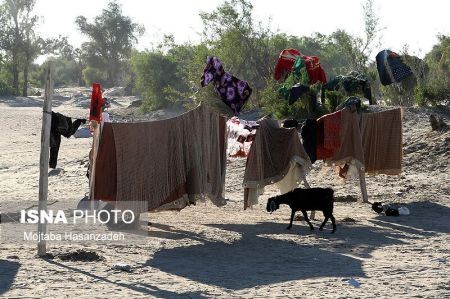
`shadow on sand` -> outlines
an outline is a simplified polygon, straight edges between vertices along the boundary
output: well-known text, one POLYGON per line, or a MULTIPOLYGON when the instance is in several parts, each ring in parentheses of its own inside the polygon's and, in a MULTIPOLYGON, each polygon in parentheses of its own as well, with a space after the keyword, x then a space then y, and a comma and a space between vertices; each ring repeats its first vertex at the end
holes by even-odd
MULTIPOLYGON (((225 230, 240 232, 243 234, 241 239, 231 244, 219 242, 204 241, 204 244, 187 247, 183 247, 156 252, 153 258, 147 262, 145 266, 150 266, 172 274, 184 277, 188 279, 229 289, 238 290, 257 286, 316 277, 365 277, 362 267, 362 262, 358 259, 306 244, 301 245, 291 241, 271 239, 262 235, 277 232, 286 233, 285 224, 273 223, 260 223, 255 225, 232 224, 228 225, 210 225, 225 230), (327 267, 316 267, 319 262, 327 267)), ((321 232, 321 234, 329 234, 329 232, 321 232)), ((171 231, 167 236, 174 235, 171 231)))
POLYGON ((12 284, 14 281, 17 274, 18 270, 20 267, 20 263, 15 261, 5 260, 0 260, 0 295, 4 294, 5 293, 10 289, 12 284))
POLYGON ((151 285, 147 283, 135 283, 131 284, 113 281, 105 277, 94 274, 95 269, 93 272, 87 271, 71 266, 61 263, 51 259, 46 259, 47 263, 63 268, 72 272, 77 273, 83 274, 94 279, 116 286, 126 288, 133 291, 141 293, 146 295, 150 295, 156 298, 178 298, 182 297, 191 298, 208 298, 199 292, 178 293, 160 289, 156 286, 151 285))
MULTIPOLYGON (((191 280, 235 290, 276 283, 318 277, 365 277, 362 267, 362 259, 371 258, 372 252, 385 246, 405 244, 411 239, 431 237, 439 233, 450 233, 450 208, 436 203, 428 202, 414 202, 406 205, 412 213, 410 216, 396 217, 377 216, 376 220, 368 220, 376 226, 339 223, 336 234, 330 234, 330 229, 327 224, 325 231, 321 232, 317 230, 311 233, 305 222, 295 222, 291 232, 285 229, 287 223, 232 224, 214 224, 209 226, 242 234, 242 238, 232 244, 213 242, 191 232, 175 230, 170 227, 165 231, 156 232, 158 237, 176 240, 187 237, 203 242, 199 245, 163 250, 156 253, 145 265, 157 268, 165 272, 184 277, 191 280), (282 239, 286 233, 296 235, 288 240, 282 239), (314 239, 306 239, 304 235, 308 235, 314 239), (323 267, 318 267, 319 262, 323 267)), ((164 230, 164 226, 156 226, 164 230)))

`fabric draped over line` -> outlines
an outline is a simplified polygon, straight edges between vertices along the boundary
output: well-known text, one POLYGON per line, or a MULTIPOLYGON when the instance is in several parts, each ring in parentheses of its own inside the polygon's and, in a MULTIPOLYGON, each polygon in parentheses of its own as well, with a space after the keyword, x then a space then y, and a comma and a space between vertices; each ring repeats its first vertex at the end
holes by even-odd
POLYGON ((252 94, 252 90, 247 82, 239 79, 224 71, 221 61, 216 57, 211 57, 207 56, 207 64, 201 78, 201 86, 203 87, 213 82, 215 90, 221 99, 227 106, 231 108, 236 117, 239 114, 242 108, 251 95, 252 94))
POLYGON ((94 198, 109 201, 115 201, 117 206, 125 206, 140 212, 151 211, 157 209, 181 209, 207 196, 218 207, 226 204, 223 194, 226 168, 226 119, 217 113, 210 110, 204 105, 200 106, 177 117, 158 121, 134 123, 105 123, 101 135, 96 161, 94 198))
POLYGON ((373 174, 382 174, 393 175, 400 174, 402 169, 402 115, 401 108, 374 113, 362 113, 361 124, 362 145, 364 152, 364 163, 366 173, 373 174))
MULTIPOLYGON (((402 138, 402 112, 401 108, 397 108, 385 111, 359 114, 346 107, 340 111, 340 123, 339 130, 335 136, 339 136, 339 142, 340 146, 335 148, 333 154, 324 158, 317 155, 317 159, 324 159, 327 164, 342 165, 354 163, 357 168, 364 171, 368 174, 379 174, 396 175, 401 173, 402 169, 402 161, 403 157, 402 150, 403 143, 402 138)), ((314 138, 318 139, 322 138, 324 144, 337 145, 336 139, 333 138, 327 141, 324 136, 318 134, 314 137, 310 129, 314 127, 314 120, 309 120, 302 129, 302 136, 305 146, 309 152, 314 148, 313 144, 314 138)), ((325 129, 324 132, 333 132, 333 130, 325 129)), ((316 145, 318 148, 321 141, 317 141, 316 145)), ((335 122, 332 127, 337 128, 335 122)), ((326 115, 325 119, 329 118, 330 115, 326 115)))
POLYGON ((333 113, 325 115, 317 119, 316 136, 316 159, 323 160, 332 157, 335 151, 340 148, 341 144, 339 138, 340 134, 341 120, 341 110, 333 113))
POLYGON ((303 179, 309 171, 311 167, 311 163, 300 141, 297 129, 293 128, 281 128, 276 120, 268 119, 264 119, 258 122, 260 126, 258 129, 247 159, 243 185, 244 185, 244 209, 258 203, 258 195, 261 195, 265 186, 276 183, 281 183, 280 190, 285 193, 297 187, 299 181, 303 179))
POLYGON ((340 142, 340 147, 335 150, 332 156, 326 159, 325 161, 330 164, 342 165, 354 161, 360 169, 364 166, 364 154, 362 142, 362 138, 359 124, 360 120, 360 114, 353 112, 347 107, 341 110, 340 121, 340 129, 338 134, 340 142))

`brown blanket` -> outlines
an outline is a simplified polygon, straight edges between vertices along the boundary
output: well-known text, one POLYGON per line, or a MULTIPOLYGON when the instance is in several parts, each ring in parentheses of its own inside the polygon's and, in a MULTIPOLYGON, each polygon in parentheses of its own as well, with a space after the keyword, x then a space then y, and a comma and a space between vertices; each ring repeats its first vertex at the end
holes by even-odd
POLYGON ((284 128, 280 128, 277 121, 270 119, 265 119, 258 122, 260 126, 250 149, 247 159, 244 180, 244 208, 249 207, 248 203, 249 189, 256 188, 262 188, 268 185, 273 184, 283 179, 288 172, 291 166, 291 160, 301 165, 311 166, 309 158, 304 149, 301 143, 297 130, 293 128, 288 129, 284 128))
POLYGON ((374 113, 368 113, 362 114, 361 125, 362 142, 364 151, 365 171, 370 174, 381 174, 396 175, 401 173, 402 169, 402 115, 401 108, 374 113))
POLYGON ((401 173, 402 165, 402 117, 401 108, 394 109, 380 112, 358 114, 347 108, 342 110, 341 119, 341 127, 340 134, 341 146, 335 153, 331 159, 325 161, 330 164, 333 163, 337 165, 342 165, 354 160, 358 168, 364 167, 366 173, 371 174, 382 174, 395 175, 401 173))
POLYGON ((96 161, 94 199, 98 199, 121 202, 145 202, 149 211, 182 198, 188 198, 190 203, 194 203, 199 197, 208 197, 218 206, 226 204, 222 196, 226 169, 226 119, 202 105, 175 118, 158 121, 134 123, 105 123, 101 137, 96 161))

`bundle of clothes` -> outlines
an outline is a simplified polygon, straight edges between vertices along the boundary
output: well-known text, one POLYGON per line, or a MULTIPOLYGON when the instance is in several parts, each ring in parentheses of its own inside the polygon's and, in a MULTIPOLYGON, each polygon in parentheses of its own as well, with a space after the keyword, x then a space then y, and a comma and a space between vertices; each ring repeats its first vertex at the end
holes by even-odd
POLYGON ((227 153, 228 157, 247 157, 248 154, 253 141, 256 135, 256 131, 260 125, 254 121, 248 121, 241 119, 237 117, 233 117, 227 121, 228 140, 227 143, 227 153))
POLYGON ((220 206, 226 204, 223 194, 226 165, 226 119, 203 105, 200 106, 177 117, 158 121, 131 123, 105 123, 101 132, 97 154, 94 163, 95 167, 94 176, 94 199, 112 201, 118 206, 140 212, 170 209, 179 210, 204 198, 209 198, 215 205, 220 206))
POLYGON ((295 49, 285 49, 280 54, 276 66, 275 65, 274 79, 281 82, 278 91, 281 97, 289 101, 290 106, 294 103, 301 97, 306 95, 309 101, 308 105, 310 106, 312 111, 316 110, 317 96, 315 92, 309 87, 317 82, 325 83, 327 82, 325 73, 317 56, 308 56, 304 55, 295 49))
POLYGON ((346 93, 350 93, 361 92, 365 98, 369 100, 369 104, 373 104, 372 94, 370 84, 366 76, 357 72, 353 71, 346 75, 339 75, 335 77, 322 86, 322 97, 325 98, 327 91, 336 91, 342 88, 346 93))
POLYGON ((384 205, 380 202, 374 202, 372 205, 372 210, 379 214, 383 214, 387 216, 406 216, 410 214, 410 210, 406 207, 402 207, 394 208, 396 207, 391 207, 388 205, 384 205))
POLYGON ((351 164, 370 174, 381 174, 396 175, 401 173, 402 165, 402 113, 401 108, 378 112, 368 113, 358 113, 358 102, 353 99, 347 102, 347 106, 336 112, 325 115, 317 119, 307 119, 301 129, 301 135, 304 147, 312 163, 318 160, 323 160, 328 164, 333 164, 339 166, 339 175, 345 179, 351 164))
POLYGON ((285 81, 287 76, 292 72, 297 76, 301 75, 303 69, 307 70, 306 71, 308 82, 309 84, 313 84, 319 81, 326 84, 326 75, 320 63, 320 59, 316 56, 309 56, 303 55, 300 51, 291 48, 282 50, 279 56, 276 66, 275 65, 274 79, 278 81, 285 81))
POLYGON ((242 108, 252 94, 252 90, 247 82, 239 79, 227 72, 225 72, 221 62, 217 57, 212 57, 208 56, 206 62, 207 64, 203 72, 201 79, 201 86, 203 87, 212 82, 216 92, 221 99, 233 112, 235 116, 239 115, 242 108))

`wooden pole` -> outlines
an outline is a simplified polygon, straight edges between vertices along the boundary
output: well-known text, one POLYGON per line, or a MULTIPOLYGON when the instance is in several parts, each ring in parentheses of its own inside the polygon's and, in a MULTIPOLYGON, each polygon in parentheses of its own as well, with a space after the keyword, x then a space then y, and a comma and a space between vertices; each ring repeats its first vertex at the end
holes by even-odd
MULTIPOLYGON (((52 76, 51 65, 49 63, 46 74, 45 91, 43 109, 42 124, 41 139, 40 162, 39 194, 38 211, 40 216, 42 211, 47 212, 48 182, 49 154, 51 118, 53 91, 53 83, 52 76)), ((38 243, 38 256, 42 257, 46 255, 46 241, 41 239, 38 243)), ((41 221, 38 222, 38 232, 39 236, 47 233, 47 227, 46 223, 40 223, 41 221)))
POLYGON ((363 166, 360 170, 359 168, 359 177, 360 185, 363 201, 365 203, 369 203, 368 199, 368 195, 367 190, 365 178, 365 170, 363 166))

